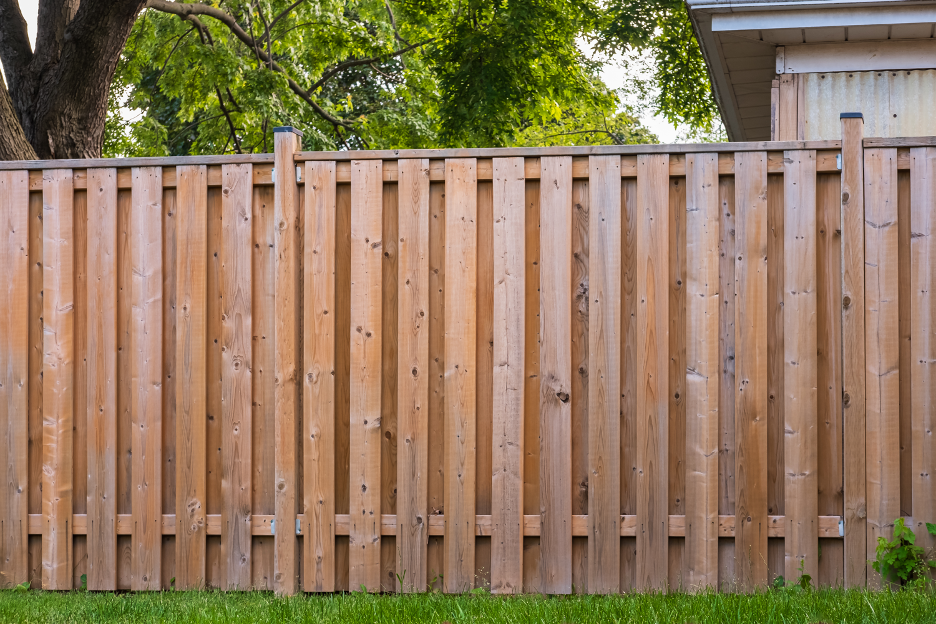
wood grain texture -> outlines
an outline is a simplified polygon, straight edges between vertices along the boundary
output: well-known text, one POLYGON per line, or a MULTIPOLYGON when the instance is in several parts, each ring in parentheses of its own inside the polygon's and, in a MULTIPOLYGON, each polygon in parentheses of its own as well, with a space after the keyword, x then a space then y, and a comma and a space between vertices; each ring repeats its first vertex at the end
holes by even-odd
MULTIPOLYGON (((817 218, 817 310, 818 400, 817 423, 818 489, 818 516, 843 516, 843 423, 842 416, 843 394, 842 369, 842 313, 841 176, 834 174, 818 174, 816 184, 817 218)), ((838 587, 844 583, 844 552, 842 540, 819 540, 819 585, 838 587)))
MULTIPOLYGON (((891 148, 865 150, 865 242, 866 396, 867 553, 875 552, 878 537, 891 538, 894 520, 899 514, 899 386, 898 259, 896 150, 891 148)), ((868 587, 879 588, 883 582, 880 575, 872 570, 869 561, 867 569, 868 587)))
MULTIPOLYGON (((784 443, 785 439, 784 388, 784 290, 785 258, 784 199, 785 179, 783 175, 768 175, 767 188, 767 214, 768 230, 767 253, 769 261, 767 267, 767 382, 768 386, 767 417, 767 502, 769 514, 783 514, 785 507, 784 443)), ((782 542, 768 541, 768 572, 771 583, 777 576, 785 576, 785 547, 782 542)))
MULTIPOLYGON (((477 236, 476 365, 476 472, 475 479, 476 515, 487 515, 491 514, 493 471, 493 338, 494 257, 493 244, 493 180, 479 180, 477 186, 477 236)), ((491 539, 488 531, 475 540, 475 570, 473 588, 490 589, 491 551, 491 539)))
MULTIPOLYGON (((641 381, 642 365, 637 350, 637 313, 639 306, 637 287, 637 241, 639 220, 637 183, 636 179, 622 180, 622 288, 622 328, 620 345, 621 353, 621 429, 620 433, 621 457, 621 514, 634 515, 637 511, 637 418, 636 405, 638 385, 641 381)), ((625 592, 633 591, 636 586, 636 540, 632 538, 621 539, 620 591, 625 592)))
POLYGON ((780 141, 793 141, 797 140, 798 118, 797 76, 793 74, 780 74, 777 132, 776 139, 780 141))
POLYGON ((398 343, 397 389, 398 393, 397 533, 396 544, 402 579, 401 592, 421 592, 426 590, 427 576, 428 535, 429 365, 429 280, 430 218, 428 160, 402 160, 399 169, 398 198, 398 278, 399 298, 397 339, 398 343))
MULTIPOLYGON (((222 480, 223 465, 222 448, 223 444, 222 413, 222 330, 220 320, 222 312, 221 287, 221 264, 223 229, 223 197, 220 188, 208 188, 207 217, 208 221, 207 236, 208 255, 207 298, 207 318, 215 321, 207 324, 208 351, 206 360, 207 394, 206 404, 207 420, 206 445, 206 508, 208 514, 220 516, 224 506, 222 480)), ((221 559, 221 540, 220 535, 209 535, 206 541, 206 585, 221 588, 225 585, 224 570, 221 559)))
POLYGON ((736 154, 736 239, 735 372, 736 512, 735 557, 739 588, 746 591, 766 585, 767 579, 767 343, 767 182, 766 153, 736 154))
POLYGON ((221 290, 221 373, 222 411, 221 415, 222 437, 222 531, 221 554, 225 571, 225 589, 245 589, 251 587, 251 539, 250 528, 251 506, 252 406, 253 337, 252 278, 253 210, 252 165, 223 165, 220 286, 221 290))
POLYGON ((786 164, 784 198, 784 404, 785 426, 784 456, 785 476, 785 578, 797 578, 803 571, 818 580, 818 448, 817 432, 818 399, 817 274, 817 230, 815 153, 810 151, 785 151, 786 164))
POLYGON ((934 547, 934 539, 927 530, 925 523, 936 517, 936 445, 933 440, 936 426, 936 315, 936 224, 936 148, 911 148, 911 202, 910 209, 911 231, 911 291, 914 297, 911 307, 911 343, 912 353, 910 370, 912 394, 913 468, 912 491, 914 527, 917 545, 930 549, 934 547))
POLYGON ((160 589, 161 555, 161 422, 163 395, 162 390, 162 273, 163 269, 162 240, 162 205, 161 168, 137 168, 133 174, 132 205, 130 232, 130 251, 132 266, 131 374, 132 454, 132 513, 134 522, 131 587, 135 591, 160 589))
MULTIPOLYGON (((589 267, 589 204, 590 184, 588 179, 573 180, 572 197, 573 202, 572 275, 573 288, 571 341, 572 369, 571 404, 572 454, 572 515, 588 514, 588 485, 589 477, 588 454, 588 395, 589 287, 588 283, 589 267)), ((588 593, 588 538, 573 536, 572 549, 572 576, 573 592, 579 594, 588 593)), ((620 200, 616 209, 620 210, 620 200)))
POLYGON ((379 591, 381 586, 380 570, 381 448, 381 434, 382 276, 383 243, 382 238, 383 184, 380 174, 380 161, 353 161, 351 191, 351 312, 350 341, 351 373, 350 450, 351 464, 350 505, 352 521, 350 539, 350 586, 356 589, 364 587, 369 591, 379 591))
POLYGON ((0 290, 0 437, 0 466, 4 466, 3 481, 0 491, 0 588, 10 588, 29 581, 28 528, 28 500, 30 488, 28 455, 29 331, 29 179, 26 171, 0 172, 0 262, 7 276, 0 290))
MULTIPOLYGON (((668 424, 667 475, 668 513, 681 515, 685 514, 686 482, 685 478, 686 454, 686 407, 685 400, 686 378, 686 249, 686 186, 684 178, 671 177, 669 181, 669 258, 668 262, 669 332, 668 424)), ((668 553, 668 587, 677 590, 683 589, 685 539, 670 539, 668 553)))
MULTIPOLYGON (((381 346, 380 455, 380 514, 395 514, 397 501, 397 427, 398 323, 397 319, 398 299, 398 184, 385 182, 383 186, 381 238, 382 243, 381 346)), ((381 540, 380 573, 381 591, 397 592, 396 564, 398 560, 395 534, 381 540)))
MULTIPOLYGON (((523 480, 524 485, 523 502, 524 514, 539 514, 541 510, 540 469, 540 384, 539 380, 540 364, 540 321, 539 317, 541 268, 540 263, 540 180, 526 180, 524 189, 525 223, 524 231, 526 280, 524 291, 524 378, 523 447, 524 451, 523 480)), ((523 553, 523 592, 528 593, 540 591, 540 537, 524 537, 523 553)))
POLYGON ((620 589, 620 489, 621 467, 620 447, 621 395, 621 297, 622 275, 621 250, 622 236, 620 158, 594 155, 590 160, 589 199, 588 296, 588 372, 588 589, 590 593, 617 593, 620 589))
POLYGON ((540 497, 542 528, 540 539, 540 590, 549 594, 571 594, 572 549, 571 532, 571 398, 572 192, 571 157, 550 157, 541 159, 540 214, 541 271, 540 276, 540 497))
POLYGON ((303 329, 305 372, 303 381, 304 509, 306 519, 304 528, 304 590, 314 592, 330 592, 335 590, 335 381, 336 372, 335 351, 336 334, 335 283, 336 255, 336 189, 335 166, 334 162, 307 162, 305 166, 305 243, 303 251, 304 311, 303 329))
POLYGON ((118 285, 117 274, 117 241, 118 197, 116 169, 90 169, 89 174, 87 200, 87 282, 88 286, 87 341, 87 401, 85 406, 89 430, 88 457, 88 559, 87 586, 89 590, 117 590, 117 486, 117 385, 118 381, 117 314, 118 285))
POLYGON ((637 588, 642 591, 664 589, 668 580, 668 536, 666 523, 668 516, 668 455, 669 302, 668 298, 669 274, 669 157, 665 155, 638 156, 637 201, 637 311, 637 355, 640 372, 636 395, 637 481, 637 588))
POLYGON ((899 380, 899 416, 898 420, 899 434, 899 516, 912 516, 913 512, 913 463, 912 454, 914 445, 912 425, 913 397, 911 385, 912 377, 909 372, 912 366, 912 307, 913 303, 911 288, 911 177, 909 171, 901 171, 898 167, 897 184, 898 274, 898 334, 899 368, 904 371, 899 380))
MULTIPOLYGON (((444 434, 445 332, 445 260, 446 254, 445 183, 430 183, 430 189, 429 300, 429 395, 428 438, 428 508, 430 517, 444 513, 444 460, 445 438, 444 434)), ((443 537, 429 537, 427 552, 427 589, 442 590, 442 575, 444 571, 443 537)))
POLYGON ((274 537, 274 589, 278 595, 293 595, 299 590, 298 547, 294 527, 298 509, 297 446, 299 442, 298 385, 299 349, 300 255, 299 210, 293 157, 298 143, 296 133, 279 131, 275 136, 275 155, 274 242, 276 254, 275 265, 275 354, 274 359, 275 447, 275 504, 277 524, 287 530, 277 531, 274 537))
POLYGON ((477 226, 476 161, 472 159, 454 159, 446 161, 445 254, 445 371, 444 394, 445 430, 445 477, 444 500, 445 515, 444 566, 444 590, 448 593, 460 593, 473 587, 475 568, 475 489, 476 433, 477 265, 477 226))
MULTIPOLYGON (((350 497, 350 339, 344 339, 351 335, 350 307, 351 237, 351 184, 342 184, 336 188, 336 258, 335 273, 336 347, 335 351, 336 371, 335 394, 335 513, 349 513, 350 497)), ((349 577, 349 537, 336 538, 335 552, 336 564, 336 590, 350 590, 349 577)))
POLYGON ((176 263, 176 292, 175 389, 176 487, 175 508, 180 521, 176 539, 176 587, 180 589, 200 589, 205 587, 205 564, 207 525, 206 404, 207 254, 207 171, 203 166, 181 167, 177 174, 178 182, 175 211, 177 257, 166 260, 176 263))
POLYGON ((43 173, 43 370, 43 477, 42 486, 43 536, 42 547, 42 589, 67 590, 72 588, 73 549, 71 518, 73 507, 73 407, 74 385, 74 303, 75 299, 73 189, 71 170, 50 170, 43 173))
POLYGON ((523 522, 524 388, 525 247, 524 224, 525 220, 523 160, 518 158, 494 159, 493 215, 494 287, 493 313, 494 331, 492 489, 492 541, 491 592, 497 594, 517 594, 522 592, 523 522))
POLYGON ((686 201, 686 263, 687 267, 686 306, 686 491, 685 588, 691 590, 718 588, 718 515, 719 335, 720 294, 719 289, 719 198, 717 157, 714 153, 687 156, 686 201))
MULTIPOLYGON (((735 286, 736 252, 735 207, 735 179, 724 177, 719 180, 720 227, 719 248, 719 425, 718 457, 719 467, 718 503, 719 515, 735 514, 735 396, 735 311, 736 299, 735 286)), ((723 561, 722 546, 720 542, 720 566, 723 561)), ((733 548, 733 544, 726 544, 724 548, 733 548)))
POLYGON ((842 234, 842 296, 841 300, 843 391, 843 469, 845 533, 844 540, 844 583, 846 587, 865 587, 867 577, 866 493, 865 342, 865 228, 863 119, 842 119, 843 138, 841 188, 842 234))

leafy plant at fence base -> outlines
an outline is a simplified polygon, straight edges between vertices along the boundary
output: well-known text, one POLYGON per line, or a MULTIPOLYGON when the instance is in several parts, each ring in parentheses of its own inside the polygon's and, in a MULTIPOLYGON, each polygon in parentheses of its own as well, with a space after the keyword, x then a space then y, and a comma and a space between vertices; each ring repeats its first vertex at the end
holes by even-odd
MULTIPOLYGON (((871 566, 886 580, 897 581, 902 587, 917 589, 925 587, 929 579, 929 569, 936 568, 936 562, 929 558, 924 548, 915 544, 916 536, 911 528, 905 526, 904 518, 897 518, 894 523, 893 538, 889 540, 884 537, 879 537, 876 549, 876 559, 871 566)), ((936 524, 926 523, 927 530, 930 535, 936 535, 936 524)))

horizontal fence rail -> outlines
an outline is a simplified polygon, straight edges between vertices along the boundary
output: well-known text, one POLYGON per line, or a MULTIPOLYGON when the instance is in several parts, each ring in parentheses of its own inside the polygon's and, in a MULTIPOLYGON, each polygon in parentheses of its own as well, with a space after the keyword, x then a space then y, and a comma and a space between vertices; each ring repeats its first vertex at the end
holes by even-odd
POLYGON ((5 469, 0 500, 0 586, 28 583, 50 589, 118 589, 271 589, 279 592, 491 590, 495 593, 608 593, 664 589, 744 591, 807 573, 821 586, 882 586, 870 564, 878 536, 889 536, 895 519, 904 516, 926 548, 934 545, 924 523, 936 520, 933 372, 936 280, 936 139, 862 139, 860 119, 845 119, 843 141, 665 146, 320 153, 298 152, 295 133, 278 132, 275 155, 0 163, 0 463, 5 469))

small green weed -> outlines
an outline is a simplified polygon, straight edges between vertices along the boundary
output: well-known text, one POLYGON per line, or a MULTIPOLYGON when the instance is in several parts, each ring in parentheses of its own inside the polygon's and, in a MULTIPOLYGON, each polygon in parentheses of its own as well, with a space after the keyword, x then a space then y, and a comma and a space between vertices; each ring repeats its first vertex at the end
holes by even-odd
MULTIPOLYGON (((921 589, 925 587, 929 578, 928 572, 930 568, 936 568, 936 562, 929 558, 924 548, 915 544, 916 537, 911 528, 905 526, 904 518, 897 518, 894 524, 893 539, 889 540, 884 537, 879 537, 876 552, 876 560, 872 564, 874 570, 881 574, 884 579, 897 580, 902 587, 912 589, 921 589)), ((936 535, 936 524, 926 523, 927 529, 930 535, 936 535)))

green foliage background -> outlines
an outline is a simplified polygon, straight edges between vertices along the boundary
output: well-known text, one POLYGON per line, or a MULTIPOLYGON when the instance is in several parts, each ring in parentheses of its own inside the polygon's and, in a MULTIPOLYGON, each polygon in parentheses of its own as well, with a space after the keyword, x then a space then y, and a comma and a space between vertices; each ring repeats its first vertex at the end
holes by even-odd
POLYGON ((307 0, 211 0, 205 3, 227 12, 284 70, 273 72, 258 50, 235 38, 224 23, 202 15, 203 31, 177 16, 147 9, 136 22, 112 86, 104 150, 106 155, 142 156, 272 151, 272 127, 289 124, 304 130, 303 147, 310 150, 634 143, 656 142, 657 138, 637 121, 637 111, 622 104, 622 94, 609 89, 598 77, 601 64, 581 52, 589 46, 598 58, 626 58, 639 53, 653 61, 651 78, 633 78, 628 86, 645 106, 704 135, 719 121, 706 70, 682 0, 307 0), (289 88, 288 74, 333 121, 328 120, 289 88), (127 122, 120 108, 135 109, 139 114, 127 122))

